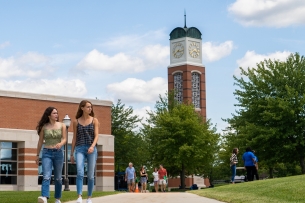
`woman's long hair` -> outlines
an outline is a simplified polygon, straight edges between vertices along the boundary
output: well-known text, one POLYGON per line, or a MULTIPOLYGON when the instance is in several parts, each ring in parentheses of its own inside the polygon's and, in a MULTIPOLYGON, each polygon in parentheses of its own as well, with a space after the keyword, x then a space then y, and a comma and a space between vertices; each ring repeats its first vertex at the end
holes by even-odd
POLYGON ((49 121, 49 117, 54 109, 58 110, 54 107, 48 107, 43 114, 36 128, 38 135, 39 135, 44 125, 48 123, 49 121))
POLYGON ((232 152, 233 154, 237 154, 237 152, 238 148, 234 148, 232 152))
POLYGON ((90 114, 89 115, 93 117, 94 117, 94 115, 93 106, 91 102, 87 100, 82 100, 79 105, 76 115, 76 119, 80 118, 83 114, 83 110, 81 108, 86 106, 87 103, 90 103, 92 107, 92 110, 90 114))

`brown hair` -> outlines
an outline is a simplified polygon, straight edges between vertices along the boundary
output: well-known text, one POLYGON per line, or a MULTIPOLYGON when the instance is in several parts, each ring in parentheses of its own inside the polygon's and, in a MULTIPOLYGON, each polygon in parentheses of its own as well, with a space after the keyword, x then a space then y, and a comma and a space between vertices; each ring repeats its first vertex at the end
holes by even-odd
POLYGON ((94 115, 93 106, 91 102, 87 100, 82 100, 79 105, 76 115, 76 119, 80 118, 83 114, 83 110, 80 108, 85 107, 86 104, 89 103, 91 104, 92 108, 92 110, 90 114, 89 115, 93 117, 94 117, 94 115))
POLYGON ((238 148, 234 148, 232 152, 232 153, 237 154, 237 152, 238 148))
POLYGON ((37 133, 39 135, 44 125, 48 123, 49 121, 49 117, 54 109, 57 110, 57 114, 58 112, 58 110, 54 107, 48 107, 44 112, 41 118, 36 127, 37 133))

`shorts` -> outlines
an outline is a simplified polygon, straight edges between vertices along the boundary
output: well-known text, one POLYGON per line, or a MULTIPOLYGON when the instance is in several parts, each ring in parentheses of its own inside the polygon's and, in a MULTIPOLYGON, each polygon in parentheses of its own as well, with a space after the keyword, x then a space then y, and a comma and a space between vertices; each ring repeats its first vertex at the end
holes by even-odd
POLYGON ((159 182, 160 185, 166 185, 167 184, 166 180, 162 179, 160 179, 159 182))
POLYGON ((141 183, 147 183, 147 177, 141 177, 141 183))
POLYGON ((127 184, 131 184, 135 182, 135 180, 133 179, 128 179, 127 182, 127 184))

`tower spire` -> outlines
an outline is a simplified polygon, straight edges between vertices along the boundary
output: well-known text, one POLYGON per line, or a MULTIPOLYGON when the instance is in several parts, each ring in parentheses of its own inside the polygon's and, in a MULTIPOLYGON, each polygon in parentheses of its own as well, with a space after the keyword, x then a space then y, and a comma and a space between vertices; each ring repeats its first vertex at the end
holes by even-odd
POLYGON ((186 23, 186 12, 184 8, 184 28, 187 28, 186 23))

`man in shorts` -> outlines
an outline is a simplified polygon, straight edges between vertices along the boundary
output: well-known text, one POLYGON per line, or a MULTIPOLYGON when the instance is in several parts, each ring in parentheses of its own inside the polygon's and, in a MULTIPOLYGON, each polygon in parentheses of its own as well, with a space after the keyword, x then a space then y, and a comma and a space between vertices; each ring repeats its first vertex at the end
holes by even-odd
POLYGON ((165 168, 164 168, 162 164, 160 164, 160 167, 158 171, 159 177, 159 184, 161 187, 161 192, 165 192, 167 181, 166 183, 167 176, 167 172, 165 168))
POLYGON ((125 173, 125 181, 127 181, 127 185, 128 185, 129 192, 133 192, 134 190, 136 175, 136 173, 132 163, 130 161, 129 165, 130 166, 126 168, 125 173))

